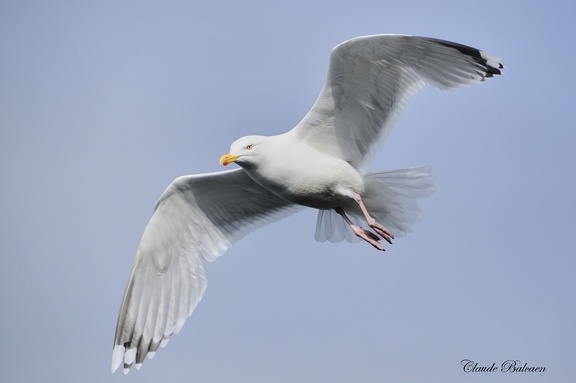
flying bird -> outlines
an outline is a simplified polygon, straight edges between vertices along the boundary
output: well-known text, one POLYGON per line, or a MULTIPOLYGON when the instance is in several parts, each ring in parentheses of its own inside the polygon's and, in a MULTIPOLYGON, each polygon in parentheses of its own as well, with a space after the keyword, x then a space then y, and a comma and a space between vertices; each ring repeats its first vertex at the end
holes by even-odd
POLYGON ((179 331, 202 297, 207 284, 206 264, 216 259, 237 241, 252 231, 283 218, 306 207, 319 209, 315 237, 319 241, 365 241, 378 250, 384 250, 382 242, 392 243, 395 236, 404 236, 423 216, 416 199, 430 195, 433 190, 431 169, 427 166, 369 173, 364 170, 393 128, 395 120, 409 99, 426 83, 446 91, 481 82, 502 72, 503 66, 497 57, 469 46, 432 38, 398 35, 376 35, 355 38, 341 43, 332 50, 327 76, 319 97, 300 123, 288 132, 273 136, 245 136, 232 143, 229 152, 220 158, 220 165, 238 164, 240 168, 219 172, 179 177, 171 183, 161 196, 142 237, 120 309, 113 349, 112 372, 122 365, 126 374, 132 366, 139 368, 147 355, 149 359, 179 331))

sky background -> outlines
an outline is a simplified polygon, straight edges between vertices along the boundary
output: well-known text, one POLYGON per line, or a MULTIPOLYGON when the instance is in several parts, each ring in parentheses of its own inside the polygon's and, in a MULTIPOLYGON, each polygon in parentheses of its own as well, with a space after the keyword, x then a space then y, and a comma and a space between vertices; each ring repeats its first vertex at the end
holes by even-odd
POLYGON ((574 382, 576 349, 575 165, 576 3, 572 1, 310 1, 1 1, 0 12, 0 325, 4 329, 0 346, 0 381, 5 382, 347 382, 574 382), (156 357, 128 375, 110 373, 112 345, 118 310, 140 237, 164 188, 179 175, 219 171, 218 159, 235 139, 246 134, 277 134, 291 129, 313 105, 324 79, 331 47, 351 37, 382 33, 404 33, 447 39, 483 49, 502 58, 507 74, 478 86, 448 93, 426 88, 408 106, 371 168, 378 170, 429 164, 435 169, 437 194, 420 202, 427 216, 408 237, 399 239, 382 254, 365 243, 315 243, 316 212, 310 209, 247 236, 209 267, 209 285, 202 302, 182 330, 156 357), (511 359, 546 368, 546 373, 464 373, 460 361, 468 358, 485 367, 511 359))

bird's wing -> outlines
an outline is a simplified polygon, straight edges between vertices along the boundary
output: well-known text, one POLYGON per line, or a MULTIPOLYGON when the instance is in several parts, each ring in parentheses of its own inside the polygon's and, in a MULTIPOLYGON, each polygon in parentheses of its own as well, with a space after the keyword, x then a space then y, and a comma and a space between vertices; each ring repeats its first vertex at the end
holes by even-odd
POLYGON ((390 132, 396 118, 410 98, 425 84, 446 90, 476 83, 500 74, 503 67, 498 58, 482 51, 456 43, 430 38, 400 35, 377 35, 351 39, 335 47, 331 54, 328 74, 318 99, 305 117, 292 131, 301 140, 321 151, 342 158, 357 167, 366 166, 374 153, 390 132))
POLYGON ((229 171, 200 175, 178 177, 165 191, 157 204, 153 215, 143 234, 134 265, 122 303, 115 336, 112 365, 113 373, 122 363, 126 374, 134 363, 138 369, 146 356, 152 357, 160 345, 164 346, 172 334, 178 332, 201 298, 207 283, 205 262, 213 260, 224 253, 232 244, 253 230, 285 217, 301 208, 278 197, 257 184, 241 169, 229 171))

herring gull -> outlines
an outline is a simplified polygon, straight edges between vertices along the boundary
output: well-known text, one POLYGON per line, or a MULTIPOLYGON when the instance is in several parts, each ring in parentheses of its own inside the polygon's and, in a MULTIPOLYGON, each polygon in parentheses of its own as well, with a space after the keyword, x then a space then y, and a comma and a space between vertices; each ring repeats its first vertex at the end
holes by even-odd
POLYGON ((332 50, 327 77, 319 96, 312 108, 297 126, 284 134, 272 136, 245 136, 232 143, 229 153, 220 158, 220 165, 235 163, 241 168, 221 172, 178 177, 161 196, 142 237, 120 309, 113 349, 112 372, 122 365, 126 374, 133 365, 138 369, 147 355, 150 359, 181 328, 200 300, 207 285, 206 264, 221 256, 234 243, 250 232, 307 207, 319 209, 315 237, 319 241, 363 240, 383 251, 382 239, 391 244, 394 237, 405 235, 423 216, 416 199, 430 195, 433 189, 431 169, 427 166, 371 173, 363 171, 392 129, 395 120, 408 100, 426 83, 445 91, 480 82, 501 73, 503 66, 495 56, 471 47, 438 39, 401 35, 376 35, 355 38, 339 44, 332 50))

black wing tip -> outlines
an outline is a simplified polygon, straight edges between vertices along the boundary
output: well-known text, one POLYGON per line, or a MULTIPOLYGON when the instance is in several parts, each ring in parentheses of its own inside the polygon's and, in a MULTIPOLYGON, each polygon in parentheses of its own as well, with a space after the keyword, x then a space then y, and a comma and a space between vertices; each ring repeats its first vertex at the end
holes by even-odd
POLYGON ((481 66, 483 78, 491 78, 495 76, 502 75, 504 66, 499 60, 499 58, 481 50, 462 44, 434 38, 425 38, 427 39, 441 45, 458 50, 461 53, 472 58, 475 62, 481 66))
MULTIPOLYGON (((485 77, 490 78, 498 75, 502 75, 503 74, 503 70, 505 67, 502 63, 498 62, 494 64, 490 63, 484 58, 484 62, 480 62, 486 69, 485 77)), ((481 54, 486 52, 480 51, 479 51, 481 54)))

